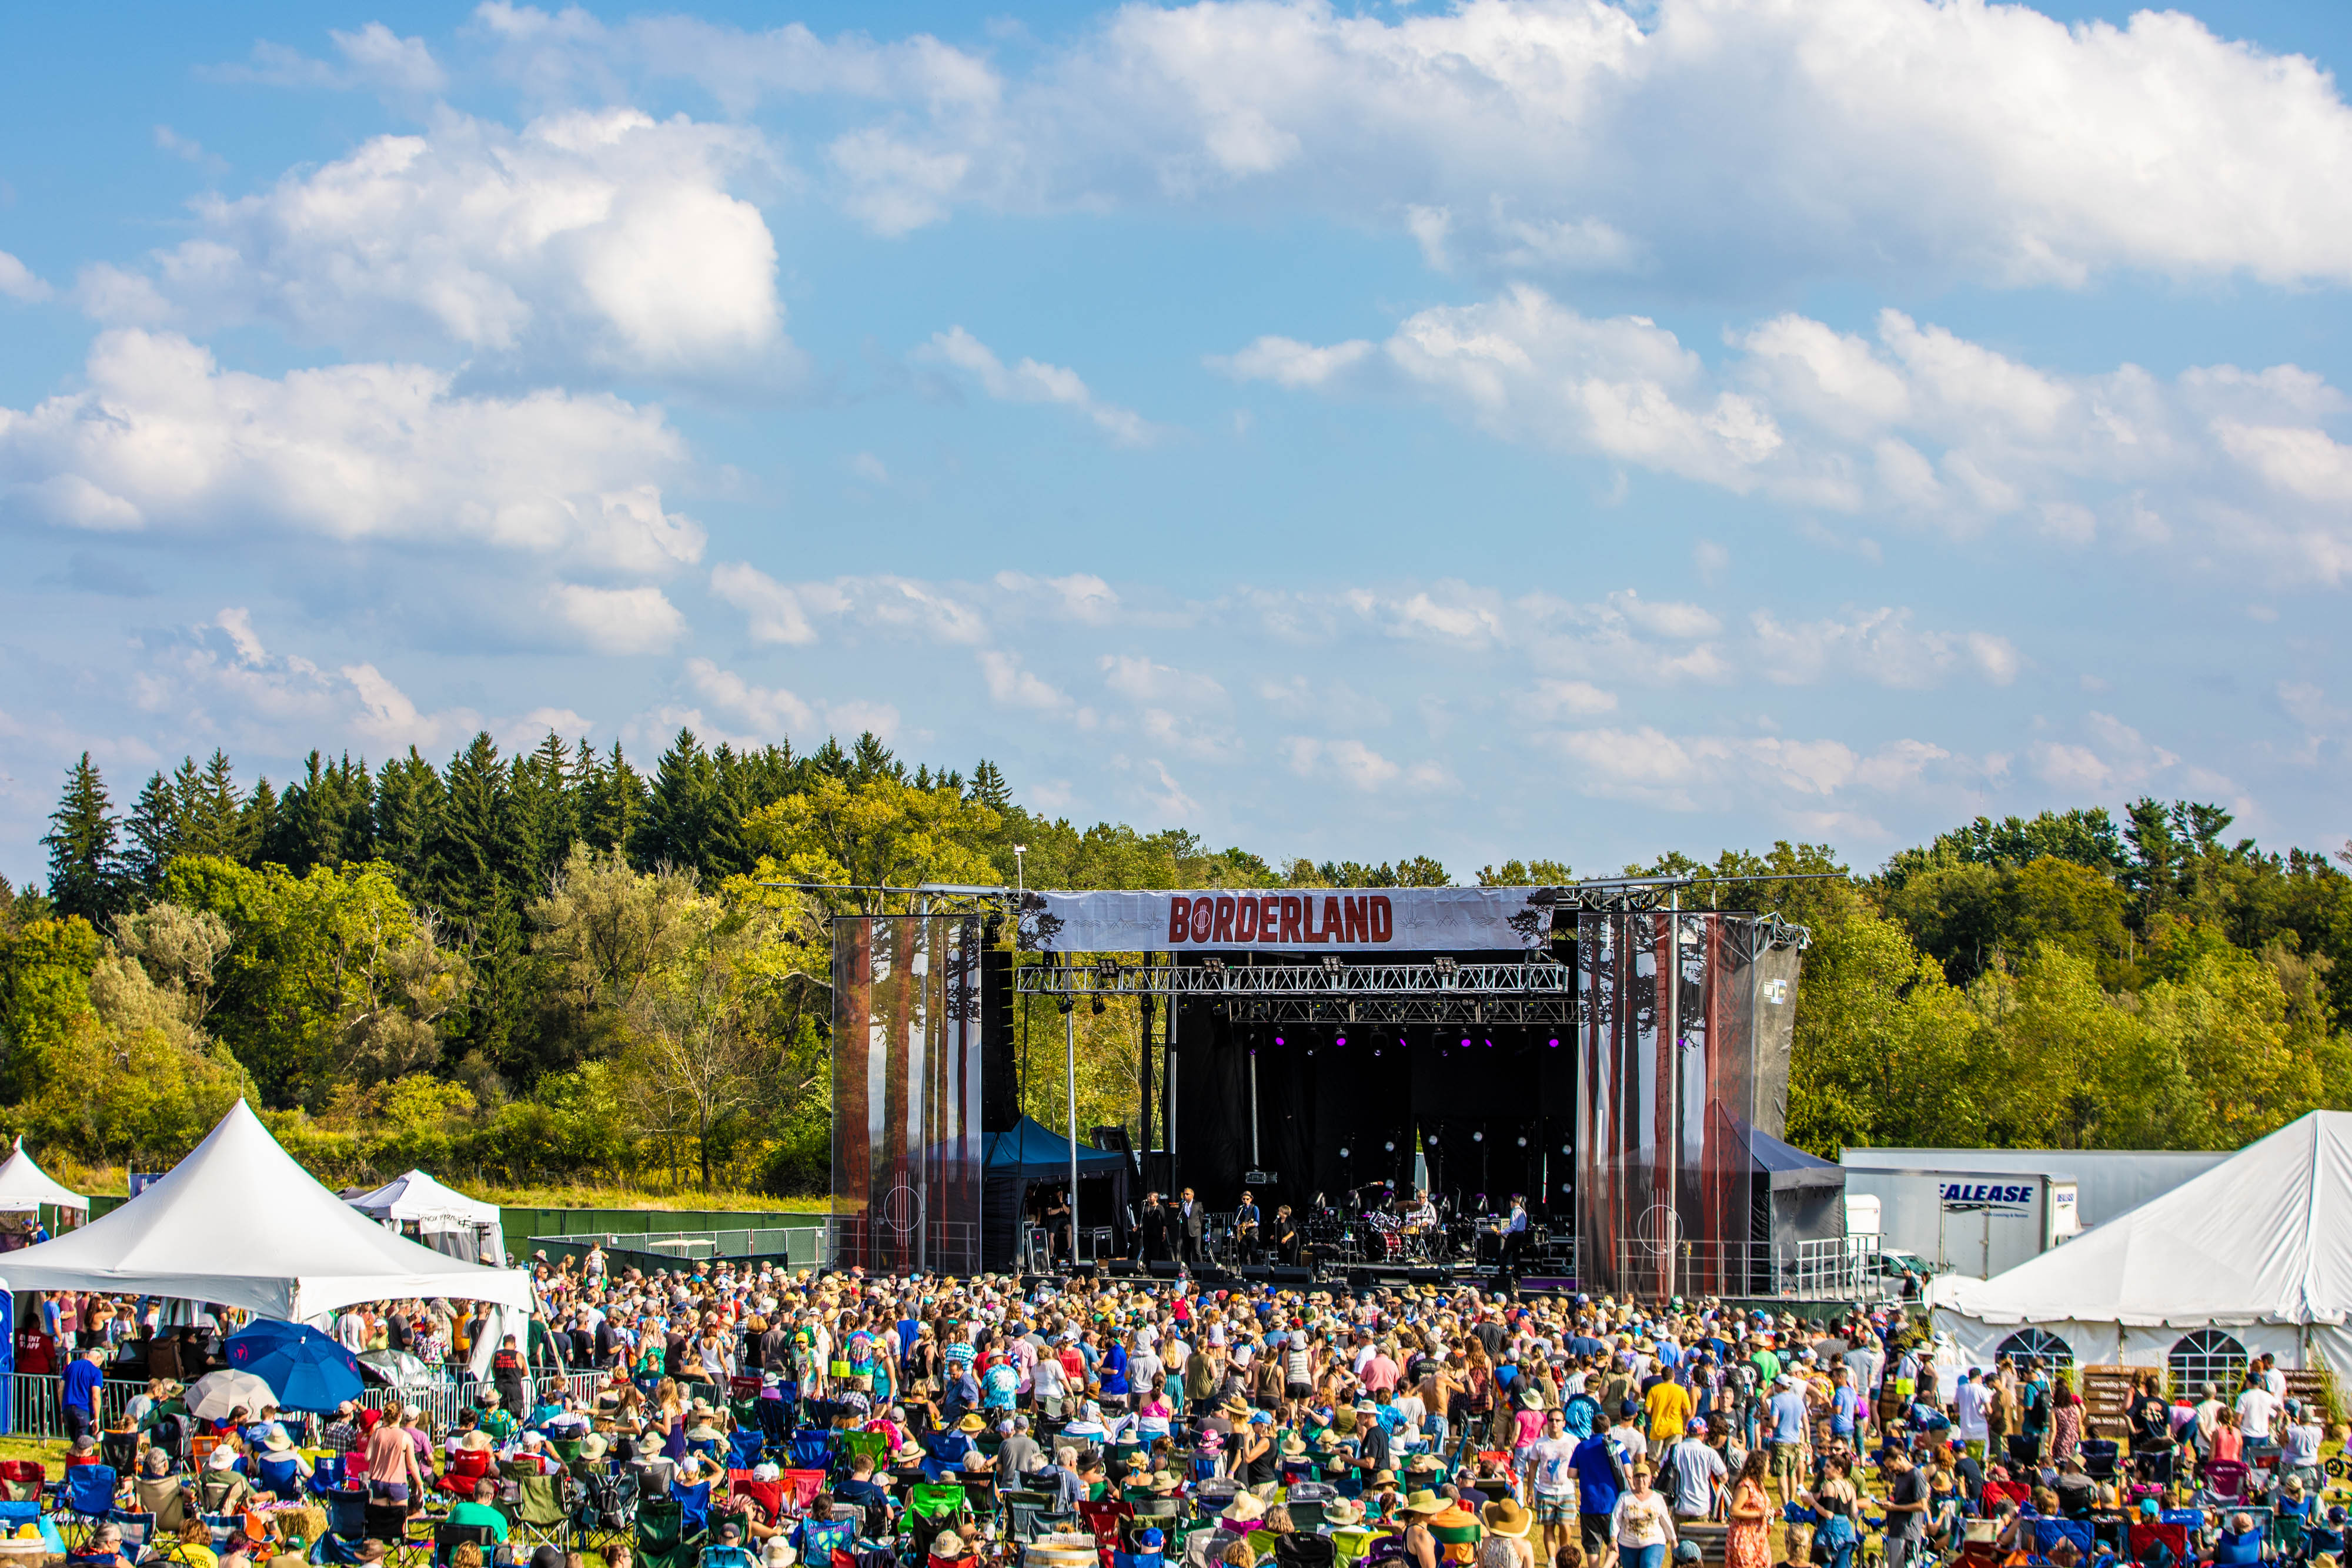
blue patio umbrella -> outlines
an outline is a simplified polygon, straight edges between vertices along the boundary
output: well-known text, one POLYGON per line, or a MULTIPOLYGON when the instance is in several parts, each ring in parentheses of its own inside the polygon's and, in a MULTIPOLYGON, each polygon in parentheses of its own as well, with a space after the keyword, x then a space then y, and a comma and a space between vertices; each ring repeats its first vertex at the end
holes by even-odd
POLYGON ((353 1354, 331 1337, 307 1325, 267 1319, 254 1321, 225 1343, 228 1366, 257 1376, 275 1391, 281 1409, 331 1412, 341 1401, 358 1397, 363 1386, 360 1366, 353 1354))

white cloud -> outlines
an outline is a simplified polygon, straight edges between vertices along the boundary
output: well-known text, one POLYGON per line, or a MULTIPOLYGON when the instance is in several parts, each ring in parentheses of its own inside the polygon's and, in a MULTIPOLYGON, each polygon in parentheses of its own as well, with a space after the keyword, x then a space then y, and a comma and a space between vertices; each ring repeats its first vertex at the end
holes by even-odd
POLYGON ((1120 596, 1101 578, 1087 572, 1041 580, 1010 570, 995 574, 994 585, 1010 593, 1021 595, 1042 593, 1066 619, 1088 625, 1108 624, 1118 616, 1121 609, 1120 596))
POLYGON ((1001 706, 1031 709, 1042 712, 1063 712, 1073 706, 1068 695, 1023 667, 1018 655, 992 648, 979 653, 979 662, 991 697, 1001 706))
POLYGON ((330 670, 299 654, 270 653, 246 607, 228 607, 185 636, 166 640, 131 677, 130 695, 136 707, 165 722, 173 751, 202 751, 195 737, 278 751, 291 735, 301 747, 331 746, 338 737, 380 755, 409 747, 435 749, 484 727, 480 714, 464 706, 426 712, 373 663, 355 662, 330 670))
POLYGON ((2179 11, 2068 26, 2024 5, 1940 5, 1919 0, 1476 0, 1391 16, 1305 0, 1207 0, 1188 5, 1125 6, 1017 75, 933 38, 822 40, 798 25, 758 32, 671 16, 606 26, 575 8, 556 14, 495 3, 478 13, 509 74, 540 95, 623 97, 635 80, 690 78, 738 115, 766 99, 825 93, 846 101, 845 124, 830 147, 837 199, 880 232, 900 233, 971 204, 1004 211, 1156 204, 1241 214, 1301 209, 1409 233, 1434 266, 1776 275, 1930 268, 1997 283, 2076 283, 2116 267, 2195 277, 2242 271, 2273 281, 2352 280, 2352 211, 2341 198, 2352 160, 2352 113, 2317 63, 2226 39, 2179 11))
POLYGON ((754 686, 736 673, 720 668, 709 659, 696 657, 688 662, 687 674, 697 693, 705 700, 724 708, 779 739, 793 732, 808 733, 816 717, 810 705, 787 689, 754 686))
MULTIPOLYGON (((2284 580, 2340 582, 2352 576, 2352 447, 2324 426, 2352 413, 2342 393, 2299 367, 2198 367, 2165 382, 2129 363, 2098 375, 2049 372, 1891 309, 1880 313, 1874 340, 1788 314, 1727 338, 1731 355, 1714 369, 1645 317, 1591 319, 1528 285, 1517 285, 1482 304, 1427 308, 1405 319, 1360 372, 1366 382, 1423 397, 1506 440, 1588 455, 1814 510, 1878 513, 1963 534, 2011 517, 2056 544, 2078 549, 2103 536, 2123 549, 2217 543, 2284 580), (2168 514, 2201 526, 2188 537, 2155 511, 2150 496, 2164 496, 2168 514)), ((1265 359, 1255 373, 1297 387, 1323 385, 1265 359)))
POLYGON ((1785 622, 1769 612, 1758 611, 1749 617, 1753 663, 1771 681, 1790 685, 1817 683, 1832 669, 1848 671, 1880 685, 1899 689, 1932 686, 1965 664, 1996 685, 2012 681, 2021 663, 2016 650, 2006 639, 1984 632, 1954 634, 1916 629, 1909 611, 1883 608, 1840 620, 1785 622))
POLYGON ((16 256, 0 250, 0 295, 26 303, 36 303, 48 298, 53 291, 49 285, 37 276, 16 256))
POLYGON ((588 646, 598 652, 617 654, 656 653, 671 648, 685 631, 684 617, 656 587, 645 586, 625 589, 608 589, 572 584, 556 584, 551 591, 551 604, 561 620, 580 634, 588 646))
POLYGON ((995 353, 960 325, 934 336, 920 352, 921 356, 973 376, 989 397, 1001 402, 1058 404, 1082 413, 1118 444, 1134 446, 1148 444, 1159 432, 1133 411, 1098 400, 1074 370, 1025 358, 1008 369, 995 353))
POLYGON ((1555 736, 1554 743, 1574 768, 1568 780, 1584 793, 1684 811, 1721 809, 1761 796, 1788 808, 1817 809, 1821 802, 1843 803, 1856 790, 1883 794, 1906 791, 1933 768, 1958 760, 1944 748, 1915 739, 1895 739, 1865 753, 1841 740, 1669 733, 1646 724, 1636 727, 1571 730, 1555 736))
POLYGON ((1206 364, 1241 381, 1266 381, 1288 389, 1317 388, 1331 382, 1367 360, 1375 347, 1363 340, 1352 340, 1323 348, 1278 336, 1264 336, 1232 356, 1209 356, 1206 364))
POLYGON ((722 563, 712 572, 711 586, 716 594, 748 615, 750 632, 754 641, 801 646, 814 643, 817 638, 793 591, 745 562, 722 563))
POLYGON ((1144 655, 1102 655, 1098 662, 1106 685, 1113 693, 1138 703, 1180 705, 1197 708, 1223 706, 1226 698, 1223 685, 1208 675, 1158 664, 1144 655))
POLYGON ((1398 779, 1404 773, 1400 765, 1354 738, 1329 740, 1296 736, 1286 738, 1279 747, 1290 769, 1301 779, 1333 778, 1359 790, 1376 790, 1398 779))
POLYGON ((356 363, 268 378, 220 369, 208 352, 176 335, 120 329, 101 334, 90 350, 81 392, 56 396, 26 412, 0 409, 0 489, 57 522, 76 528, 249 533, 257 525, 336 538, 484 543, 632 572, 656 573, 699 559, 705 534, 695 522, 666 509, 653 479, 682 465, 685 445, 659 413, 614 398, 542 392, 514 399, 456 396, 447 375, 410 365, 356 363))
POLYGON ((209 195, 195 204, 197 236, 153 256, 143 271, 96 267, 84 276, 82 299, 101 319, 210 327, 266 319, 312 343, 389 345, 403 352, 442 344, 523 369, 585 364, 666 375, 733 374, 792 361, 775 287, 776 246, 758 209, 729 190, 729 181, 767 162, 755 132, 622 110, 550 114, 519 131, 445 111, 424 135, 380 135, 341 161, 289 173, 266 192, 232 201, 209 195))
MULTIPOLYGON (((2084 718, 2081 740, 2039 740, 2026 750, 2033 774, 2053 788, 2101 796, 2140 786, 2180 764, 2179 755, 2147 741, 2139 731, 2109 714, 2093 711, 2084 718)), ((2222 780, 2223 789, 2235 789, 2222 780)))
POLYGON ((1530 716, 1541 719, 1589 716, 1615 710, 1620 704, 1616 695, 1581 680, 1538 680, 1525 698, 1524 706, 1530 716))
POLYGON ((402 97, 429 96, 440 92, 446 83, 446 74, 421 37, 400 37, 382 22, 371 21, 355 32, 329 31, 341 64, 310 57, 288 47, 266 41, 255 45, 249 63, 208 68, 203 74, 214 80, 293 88, 369 89, 402 97))

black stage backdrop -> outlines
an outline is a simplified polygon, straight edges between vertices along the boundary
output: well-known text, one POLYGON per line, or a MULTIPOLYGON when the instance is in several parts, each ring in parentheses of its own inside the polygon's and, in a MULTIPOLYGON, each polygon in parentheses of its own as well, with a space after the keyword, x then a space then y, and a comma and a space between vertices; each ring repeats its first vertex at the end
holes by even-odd
POLYGON ((1538 1215, 1555 1206, 1566 1217, 1572 1178, 1574 1040, 1563 1028, 1250 1024, 1219 1018, 1216 1004, 1195 998, 1182 1004, 1177 1077, 1178 1183, 1192 1186, 1213 1210, 1234 1204, 1251 1164, 1251 1061, 1256 1063, 1257 1168, 1276 1176, 1255 1193, 1265 1214, 1278 1203, 1345 1207, 1348 1191, 1388 1180, 1402 1188, 1412 1180, 1415 1137, 1421 1138, 1433 1188, 1452 1197, 1459 1213, 1500 1212, 1513 1192, 1525 1194, 1538 1215))

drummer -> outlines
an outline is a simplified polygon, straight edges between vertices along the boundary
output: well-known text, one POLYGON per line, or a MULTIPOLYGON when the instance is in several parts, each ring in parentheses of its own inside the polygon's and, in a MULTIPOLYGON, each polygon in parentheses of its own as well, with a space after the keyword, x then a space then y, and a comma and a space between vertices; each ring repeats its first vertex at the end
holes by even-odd
POLYGON ((1406 1212, 1405 1218, 1409 1227, 1423 1231, 1433 1230, 1438 1223, 1438 1210, 1433 1197, 1427 1189, 1416 1189, 1412 1205, 1406 1212))

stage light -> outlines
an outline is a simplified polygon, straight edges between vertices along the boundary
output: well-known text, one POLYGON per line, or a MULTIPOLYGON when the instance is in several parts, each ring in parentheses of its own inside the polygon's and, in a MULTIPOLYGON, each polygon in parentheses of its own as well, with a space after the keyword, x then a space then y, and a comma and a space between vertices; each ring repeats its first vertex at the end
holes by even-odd
POLYGON ((1564 1196, 1572 1192, 1572 1184, 1564 1181, 1561 1185, 1560 1189, 1564 1196))
POLYGON ((1458 972, 1458 960, 1449 956, 1440 956, 1433 960, 1433 967, 1439 976, 1450 977, 1458 972))
POLYGON ((1336 1037, 1336 1046, 1343 1047, 1348 1043, 1345 1036, 1336 1037))
POLYGON ((1393 1152, 1396 1146, 1393 1141, 1386 1141, 1383 1145, 1384 1149, 1389 1152, 1393 1152))
POLYGON ((1435 1133, 1430 1133, 1424 1140, 1428 1145, 1434 1145, 1440 1142, 1439 1134, 1435 1133))
POLYGON ((1527 1146, 1528 1141, 1523 1134, 1517 1139, 1517 1146, 1523 1148, 1527 1146))
POLYGON ((1471 1040, 1467 1038, 1464 1038, 1460 1042, 1461 1046, 1465 1049, 1469 1047, 1472 1043, 1471 1040))
POLYGON ((1098 1016, 1106 1011, 1106 1002, 1100 995, 1097 995, 1093 998, 1091 1009, 1094 1014, 1098 1016))
POLYGON ((1337 976, 1342 967, 1342 960, 1336 956, 1324 956, 1321 961, 1322 969, 1328 974, 1337 976))
POLYGON ((1474 1131, 1473 1136, 1475 1142, 1483 1142, 1483 1131, 1474 1131))
POLYGON ((1286 1042, 1284 1037, 1276 1037, 1274 1043, 1277 1046, 1283 1046, 1286 1042))
POLYGON ((1558 1049, 1561 1042, 1555 1037, 1549 1041, 1549 1048, 1558 1049))
POLYGON ((1338 1151, 1339 1156, 1344 1159, 1350 1157, 1350 1151, 1349 1147, 1345 1146, 1341 1146, 1338 1151))
POLYGON ((1567 1144, 1562 1144, 1560 1152, 1565 1155, 1572 1155, 1572 1146, 1567 1144))
POLYGON ((1058 998, 1056 1003, 1058 1011, 1066 1015, 1075 1010, 1076 1001, 1074 998, 1066 995, 1058 998))
POLYGON ((1223 975, 1227 967, 1224 960, 1214 956, 1203 958, 1202 967, 1208 972, 1216 975, 1223 975))

